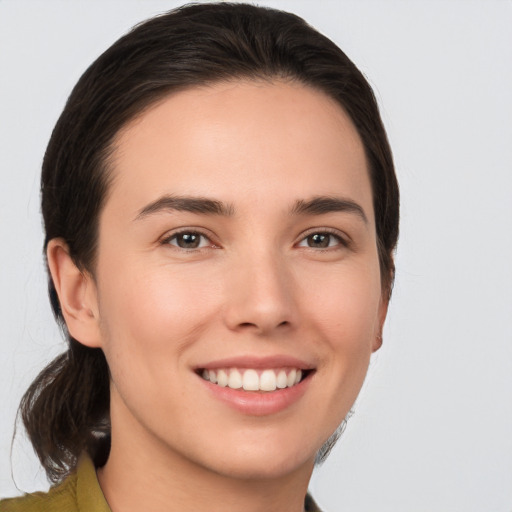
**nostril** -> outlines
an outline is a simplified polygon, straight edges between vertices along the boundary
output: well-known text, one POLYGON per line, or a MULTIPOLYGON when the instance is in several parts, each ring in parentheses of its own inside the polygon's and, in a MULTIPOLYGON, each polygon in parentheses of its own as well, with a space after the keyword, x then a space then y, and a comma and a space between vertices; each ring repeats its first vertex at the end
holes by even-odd
MULTIPOLYGON (((253 328, 260 329, 260 328, 257 323, 247 322, 243 322, 239 324, 239 328, 253 328)), ((283 321, 279 323, 278 323, 276 327, 278 328, 290 326, 290 322, 288 321, 283 321)))
POLYGON ((248 322, 244 322, 240 324, 240 327, 257 327, 257 325, 253 323, 248 322))

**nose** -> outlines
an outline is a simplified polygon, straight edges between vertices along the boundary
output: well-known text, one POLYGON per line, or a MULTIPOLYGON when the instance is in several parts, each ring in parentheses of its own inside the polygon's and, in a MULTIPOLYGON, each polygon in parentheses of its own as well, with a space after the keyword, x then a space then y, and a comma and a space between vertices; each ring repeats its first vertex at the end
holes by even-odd
POLYGON ((226 323, 229 329, 236 331, 249 331, 257 335, 270 335, 275 332, 292 327, 297 323, 298 317, 294 289, 293 274, 285 261, 277 255, 272 253, 259 251, 255 253, 240 255, 237 261, 232 262, 228 277, 227 297, 224 314, 226 323))

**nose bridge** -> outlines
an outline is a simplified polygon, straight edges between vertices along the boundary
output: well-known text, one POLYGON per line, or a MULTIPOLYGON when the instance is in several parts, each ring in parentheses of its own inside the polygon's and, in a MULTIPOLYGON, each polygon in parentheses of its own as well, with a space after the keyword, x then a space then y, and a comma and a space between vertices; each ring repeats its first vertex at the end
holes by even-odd
POLYGON ((269 333, 275 328, 292 325, 296 322, 293 276, 285 258, 276 250, 271 248, 253 247, 236 255, 231 262, 226 317, 227 322, 232 329, 251 329, 260 333, 269 333))

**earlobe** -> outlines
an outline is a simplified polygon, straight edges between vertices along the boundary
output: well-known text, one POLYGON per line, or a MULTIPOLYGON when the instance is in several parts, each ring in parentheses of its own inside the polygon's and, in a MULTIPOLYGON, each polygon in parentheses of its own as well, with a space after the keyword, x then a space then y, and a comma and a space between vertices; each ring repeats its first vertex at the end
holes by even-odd
POLYGON ((375 352, 381 348, 383 340, 382 335, 382 334, 378 333, 375 337, 372 348, 372 352, 375 352))
POLYGON ((74 339, 87 346, 94 348, 101 347, 101 342, 96 287, 91 275, 79 269, 74 262, 69 253, 69 249, 64 239, 54 238, 48 243, 47 252, 47 259, 52 279, 58 295, 61 308, 69 333, 74 339))
POLYGON ((382 333, 384 324, 387 314, 389 302, 389 299, 383 297, 379 306, 377 332, 376 332, 372 347, 372 352, 376 352, 382 346, 383 340, 382 333))

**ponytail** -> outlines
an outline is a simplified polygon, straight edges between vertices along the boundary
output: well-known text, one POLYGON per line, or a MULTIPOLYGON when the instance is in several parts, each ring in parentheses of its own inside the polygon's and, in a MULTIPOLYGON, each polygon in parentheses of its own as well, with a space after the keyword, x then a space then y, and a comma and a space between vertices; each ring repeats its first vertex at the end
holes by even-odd
POLYGON ((87 348, 71 338, 68 350, 56 358, 43 369, 25 393, 20 404, 19 412, 29 438, 44 469, 51 483, 58 483, 75 469, 79 456, 84 452, 89 454, 97 467, 106 463, 110 449, 109 390, 109 372, 107 363, 102 350, 87 348))

